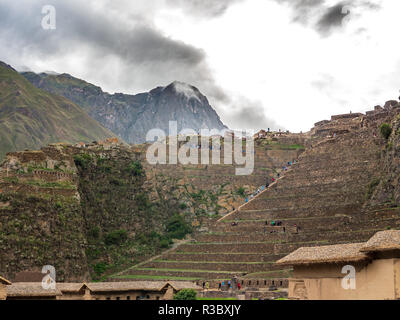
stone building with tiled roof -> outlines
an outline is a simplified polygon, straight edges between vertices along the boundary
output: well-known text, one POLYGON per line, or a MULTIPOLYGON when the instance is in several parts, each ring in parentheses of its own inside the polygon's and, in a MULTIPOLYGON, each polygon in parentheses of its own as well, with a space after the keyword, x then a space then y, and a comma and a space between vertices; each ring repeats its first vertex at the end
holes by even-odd
POLYGON ((200 287, 191 282, 185 281, 171 281, 167 282, 159 281, 140 281, 118 282, 80 283, 56 283, 56 288, 44 289, 41 282, 18 282, 12 283, 5 279, 0 277, 0 300, 95 300, 172 300, 175 293, 183 289, 192 289, 199 291, 200 287))
POLYGON ((289 298, 305 300, 377 300, 400 299, 400 230, 378 231, 371 239, 364 243, 344 244, 315 247, 301 247, 276 263, 282 266, 293 266, 294 270, 293 275, 289 280, 289 298))

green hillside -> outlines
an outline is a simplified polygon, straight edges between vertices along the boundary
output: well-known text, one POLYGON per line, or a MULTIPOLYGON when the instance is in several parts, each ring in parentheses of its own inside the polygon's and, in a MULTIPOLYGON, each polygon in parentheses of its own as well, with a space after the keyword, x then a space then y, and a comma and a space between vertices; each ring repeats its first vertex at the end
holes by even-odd
POLYGON ((103 127, 95 120, 91 118, 88 114, 75 104, 63 97, 49 93, 35 87, 27 80, 12 68, 4 63, 0 61, 0 160, 7 152, 26 149, 39 148, 50 143, 61 142, 75 143, 76 142, 89 142, 114 136, 111 132, 103 127))

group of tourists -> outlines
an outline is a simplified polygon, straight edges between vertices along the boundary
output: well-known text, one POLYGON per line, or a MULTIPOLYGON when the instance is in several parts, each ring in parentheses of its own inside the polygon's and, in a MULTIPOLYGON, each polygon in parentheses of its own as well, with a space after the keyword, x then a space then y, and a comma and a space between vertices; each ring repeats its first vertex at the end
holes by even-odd
POLYGON ((250 200, 252 199, 259 194, 265 190, 265 186, 262 186, 260 187, 248 197, 246 197, 245 201, 246 203, 250 200))
POLYGON ((289 170, 289 168, 293 165, 297 163, 297 160, 293 160, 295 161, 291 161, 287 162, 287 164, 281 168, 283 169, 281 170, 285 171, 289 170))
MULTIPOLYGON (((283 222, 279 220, 275 221, 274 220, 269 224, 268 220, 265 221, 264 231, 264 235, 267 231, 267 226, 277 227, 281 227, 283 223, 283 222)), ((275 229, 274 230, 270 230, 270 233, 276 233, 279 231, 275 229)), ((283 234, 284 233, 286 232, 286 228, 284 225, 282 229, 283 234)))
MULTIPOLYGON (((209 145, 209 150, 222 150, 222 146, 220 145, 212 146, 214 145, 209 145)), ((190 150, 191 149, 202 149, 202 145, 198 144, 198 145, 193 144, 188 146, 190 150)))
POLYGON ((241 285, 236 277, 234 279, 226 281, 219 282, 218 285, 218 289, 221 290, 225 290, 234 289, 241 290, 241 285))
MULTIPOLYGON (((273 178, 267 178, 265 186, 262 186, 260 187, 254 192, 249 196, 245 198, 245 203, 247 203, 255 197, 262 192, 267 188, 273 183, 276 181, 275 177, 271 177, 273 178)), ((297 163, 297 160, 293 160, 295 161, 290 161, 286 163, 288 164, 284 166, 283 165, 282 170, 287 172, 288 168, 297 163)), ((280 173, 277 173, 277 179, 279 179, 281 177, 280 173)))
MULTIPOLYGON (((282 226, 282 221, 278 220, 276 221, 272 220, 271 222, 271 226, 282 226)), ((266 221, 265 224, 268 225, 268 221, 266 221)))

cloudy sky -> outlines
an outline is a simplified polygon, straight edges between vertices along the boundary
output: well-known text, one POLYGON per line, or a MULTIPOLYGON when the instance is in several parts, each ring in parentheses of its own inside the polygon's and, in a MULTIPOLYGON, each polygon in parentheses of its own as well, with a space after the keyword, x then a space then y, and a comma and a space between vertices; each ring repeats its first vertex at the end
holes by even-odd
POLYGON ((400 5, 399 0, 358 0, 348 1, 326 0, 68 0, 62 1, 0 0, 0 59, 21 70, 65 72, 100 86, 107 92, 138 93, 179 80, 195 85, 207 96, 225 124, 232 128, 282 128, 297 132, 310 130, 314 122, 328 118, 333 114, 370 110, 376 105, 399 96, 400 83, 400 41, 397 36, 400 5), (56 8, 56 30, 42 29, 42 8, 46 4, 56 8))

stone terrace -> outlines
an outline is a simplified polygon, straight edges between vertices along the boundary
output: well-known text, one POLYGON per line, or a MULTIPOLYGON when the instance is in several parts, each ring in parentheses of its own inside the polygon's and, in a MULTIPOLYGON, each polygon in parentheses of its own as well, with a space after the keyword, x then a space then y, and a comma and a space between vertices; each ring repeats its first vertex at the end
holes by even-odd
POLYGON ((153 277, 172 279, 209 280, 212 286, 216 286, 218 281, 238 276, 243 285, 263 287, 270 285, 287 286, 287 279, 292 271, 275 265, 275 261, 300 247, 355 242, 363 242, 370 238, 377 230, 400 227, 400 210, 396 208, 364 208, 369 183, 379 175, 379 160, 384 141, 372 130, 378 126, 374 121, 359 114, 333 116, 331 121, 324 121, 318 126, 325 126, 326 130, 314 128, 310 147, 299 157, 299 161, 274 184, 256 198, 221 220, 212 222, 207 229, 196 234, 191 242, 187 242, 151 261, 134 267, 119 275, 120 279, 149 279, 153 277), (282 225, 278 227, 270 225, 271 220, 282 221, 282 225), (232 226, 233 221, 238 222, 238 226, 232 226))

